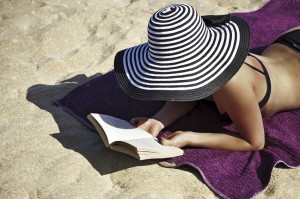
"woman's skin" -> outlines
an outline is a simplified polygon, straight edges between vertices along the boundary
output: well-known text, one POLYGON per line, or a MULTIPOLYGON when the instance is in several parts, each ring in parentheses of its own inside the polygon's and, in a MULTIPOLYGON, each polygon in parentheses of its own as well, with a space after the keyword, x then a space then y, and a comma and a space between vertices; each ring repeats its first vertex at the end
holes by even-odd
MULTIPOLYGON (((282 44, 276 43, 270 46, 260 55, 254 55, 263 62, 270 76, 272 88, 270 97, 266 105, 261 110, 258 104, 265 95, 267 89, 265 76, 244 64, 231 80, 230 80, 217 91, 210 96, 215 103, 220 113, 220 114, 227 113, 236 126, 238 133, 219 133, 209 132, 211 133, 184 131, 177 131, 166 138, 162 138, 162 144, 180 147, 188 146, 239 151, 254 151, 262 149, 265 143, 265 138, 262 117, 270 116, 277 112, 300 108, 300 52, 282 44)), ((155 137, 163 128, 168 126, 176 120, 191 111, 196 105, 197 101, 187 102, 168 102, 151 118, 139 117, 131 119, 132 124, 147 131, 155 137)), ((245 62, 250 64, 258 69, 263 70, 259 62, 251 56, 247 56, 245 62)))

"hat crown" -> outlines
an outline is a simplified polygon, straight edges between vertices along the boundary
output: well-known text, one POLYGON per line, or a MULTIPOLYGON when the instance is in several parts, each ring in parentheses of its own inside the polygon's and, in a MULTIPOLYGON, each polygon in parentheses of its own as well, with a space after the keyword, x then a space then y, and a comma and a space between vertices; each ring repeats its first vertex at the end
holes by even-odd
POLYGON ((196 39, 200 37, 207 37, 209 33, 208 28, 205 24, 203 20, 196 10, 192 6, 185 4, 172 4, 157 11, 150 19, 148 25, 148 33, 149 55, 152 59, 158 60, 166 60, 170 58, 179 57, 182 55, 185 49, 189 49, 201 44, 200 42, 195 43, 196 39))

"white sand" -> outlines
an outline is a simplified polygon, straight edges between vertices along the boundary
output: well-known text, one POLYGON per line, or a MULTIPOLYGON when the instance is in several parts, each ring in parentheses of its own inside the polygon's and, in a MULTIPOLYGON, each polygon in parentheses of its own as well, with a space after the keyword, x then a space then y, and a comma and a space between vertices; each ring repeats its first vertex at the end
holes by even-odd
MULTIPOLYGON (((193 169, 171 169, 163 168, 151 161, 140 162, 128 156, 107 150, 97 134, 91 131, 60 109, 53 105, 53 100, 62 97, 79 84, 84 82, 89 77, 112 69, 114 56, 117 51, 146 41, 147 37, 146 29, 149 18, 153 12, 165 5, 175 1, 135 0, 0 0, 0 63, 1 71, 0 86, 1 98, 0 111, 1 115, 0 132, 0 198, 22 199, 27 198, 53 198, 57 199, 82 198, 216 198, 215 194, 201 181, 199 175, 193 169)), ((300 170, 276 168, 273 172, 271 183, 265 191, 256 198, 300 198, 300 192, 298 186, 300 179, 300 170)), ((242 1, 236 0, 213 0, 209 1, 199 0, 180 1, 194 5, 202 15, 209 14, 219 14, 237 11, 248 11, 257 9, 267 1, 249 0, 242 1)))

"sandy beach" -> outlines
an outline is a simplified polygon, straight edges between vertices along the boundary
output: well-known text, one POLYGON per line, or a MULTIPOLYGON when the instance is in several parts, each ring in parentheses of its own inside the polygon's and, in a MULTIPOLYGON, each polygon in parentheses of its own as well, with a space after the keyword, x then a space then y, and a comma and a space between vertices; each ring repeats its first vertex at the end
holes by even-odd
MULTIPOLYGON (((196 171, 188 167, 178 169, 164 168, 158 165, 158 161, 139 161, 126 155, 109 150, 104 146, 98 134, 89 129, 61 109, 54 105, 54 100, 65 96, 70 90, 94 77, 110 71, 113 67, 114 56, 118 51, 147 41, 147 33, 146 29, 149 18, 156 10, 174 1, 164 0, 12 0, 0 0, 0 82, 1 101, 0 108, 1 119, 0 128, 0 198, 7 199, 41 199, 50 198, 61 199, 78 198, 82 199, 105 198, 218 198, 217 194, 210 190, 196 171)), ((300 170, 278 167, 273 170, 271 181, 266 190, 255 197, 259 199, 266 198, 300 198, 299 184, 300 180, 300 170)), ((259 9, 268 0, 213 0, 209 1, 199 0, 182 0, 182 2, 193 5, 201 15, 212 14, 223 14, 231 12, 244 12, 259 9)))

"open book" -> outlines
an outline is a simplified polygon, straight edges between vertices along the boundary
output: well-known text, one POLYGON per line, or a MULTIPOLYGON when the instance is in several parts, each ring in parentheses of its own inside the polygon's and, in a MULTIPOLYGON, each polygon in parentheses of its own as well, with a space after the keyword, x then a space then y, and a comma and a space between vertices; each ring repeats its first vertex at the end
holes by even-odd
POLYGON ((171 146, 164 146, 159 143, 152 135, 145 131, 141 129, 137 128, 133 126, 128 122, 124 120, 107 115, 101 114, 92 113, 88 115, 88 119, 90 120, 97 130, 105 145, 111 149, 120 152, 130 155, 140 160, 153 159, 168 158, 183 155, 183 150, 179 148, 171 146))

